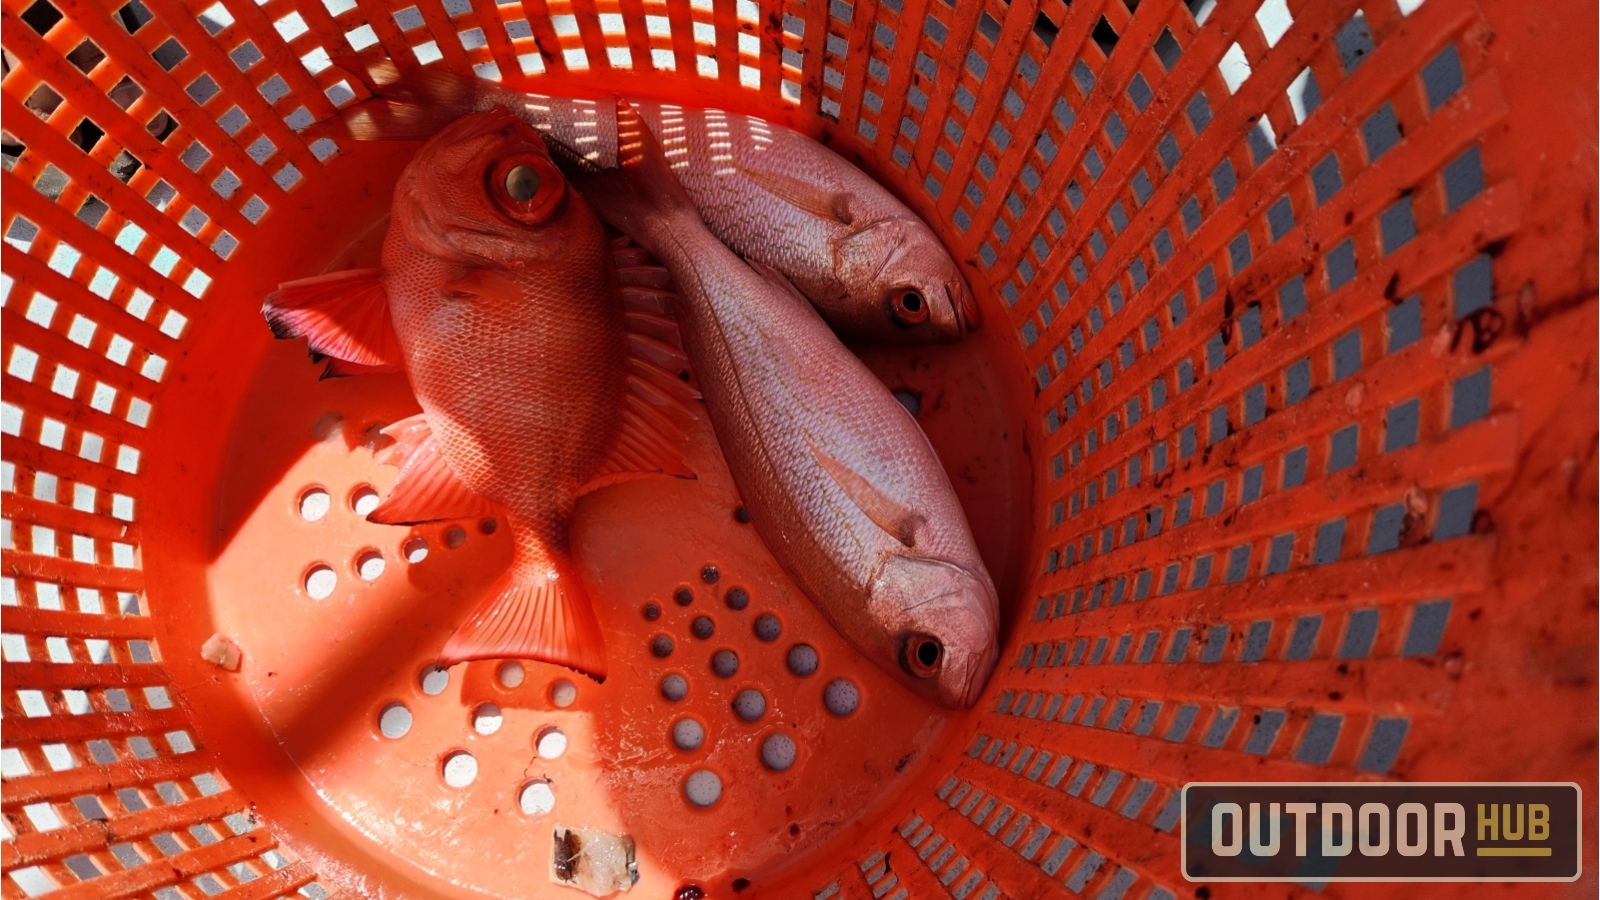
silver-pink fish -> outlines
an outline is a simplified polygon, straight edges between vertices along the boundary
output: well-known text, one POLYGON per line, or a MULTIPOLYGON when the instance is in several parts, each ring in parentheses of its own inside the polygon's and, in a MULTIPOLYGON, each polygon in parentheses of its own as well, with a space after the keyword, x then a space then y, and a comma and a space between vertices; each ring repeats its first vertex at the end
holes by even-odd
MULTIPOLYGON (((632 103, 661 144, 675 174, 710 232, 743 258, 779 271, 812 302, 824 319, 845 339, 895 343, 955 341, 980 325, 980 310, 958 267, 932 230, 890 192, 843 158, 804 134, 754 117, 715 109, 687 107, 636 99, 632 103)), ((523 93, 489 81, 430 68, 402 76, 392 63, 346 66, 364 78, 378 97, 348 111, 339 124, 358 139, 425 138, 462 113, 507 107, 543 134, 554 156, 567 170, 613 169, 617 163, 617 121, 613 102, 523 93)))
POLYGON ((780 565, 855 647, 914 691, 949 708, 966 708, 976 701, 997 660, 998 599, 945 470, 919 426, 882 383, 846 348, 781 274, 759 263, 747 265, 709 231, 642 120, 623 102, 618 113, 623 135, 620 169, 571 178, 597 213, 658 257, 676 284, 680 328, 718 439, 753 523, 780 565))

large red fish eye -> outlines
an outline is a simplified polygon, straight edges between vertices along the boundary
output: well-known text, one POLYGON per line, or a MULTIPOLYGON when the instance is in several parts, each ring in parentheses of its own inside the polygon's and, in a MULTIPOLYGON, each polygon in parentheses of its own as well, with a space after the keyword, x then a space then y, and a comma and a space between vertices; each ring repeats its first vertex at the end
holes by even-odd
POLYGON ((915 676, 921 678, 933 677, 938 673, 943 654, 943 648, 939 640, 930 636, 917 634, 910 637, 905 646, 905 667, 915 676))
POLYGON ((519 154, 499 161, 488 171, 486 188, 501 209, 513 219, 523 224, 534 225, 545 221, 557 208, 565 192, 565 182, 556 166, 548 158, 535 154, 519 154))
POLYGON ((920 291, 912 287, 897 287, 890 290, 888 303, 890 315, 897 324, 908 327, 922 324, 927 321, 929 314, 928 302, 920 291))

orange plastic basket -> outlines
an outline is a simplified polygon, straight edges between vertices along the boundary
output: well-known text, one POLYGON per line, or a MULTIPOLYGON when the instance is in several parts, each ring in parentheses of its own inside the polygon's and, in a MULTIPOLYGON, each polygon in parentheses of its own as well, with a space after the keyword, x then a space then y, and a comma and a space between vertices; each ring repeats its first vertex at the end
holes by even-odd
MULTIPOLYGON (((1596 782, 1596 11, 1592 0, 1141 0, 519 0, 136 0, 4 0, 3 780, 2 897, 578 897, 549 881, 552 829, 571 825, 633 836, 642 897, 906 898, 1302 896, 1312 887, 1188 884, 1179 875, 1178 789, 1189 780, 1575 780, 1593 836, 1596 782), (507 557, 505 535, 486 520, 407 529, 368 524, 363 514, 394 478, 369 452, 378 428, 416 410, 401 376, 321 380, 300 344, 273 342, 258 307, 277 282, 374 259, 392 184, 416 146, 335 144, 302 133, 365 95, 328 57, 351 54, 476 73, 545 92, 644 94, 756 113, 814 135, 879 178, 929 221, 963 262, 984 307, 984 330, 955 347, 863 350, 871 366, 910 404, 944 458, 1005 599, 1003 660, 976 709, 950 716, 922 705, 853 654, 780 573, 747 524, 708 429, 694 436, 695 483, 638 482, 592 498, 575 526, 613 659, 604 686, 543 665, 428 667, 445 638, 507 557), (200 658, 213 633, 241 648, 237 673, 200 658)), ((1593 838, 1576 885, 1497 886, 1497 894, 1594 896, 1593 838)), ((1329 896, 1457 895, 1455 885, 1338 885, 1329 896)))

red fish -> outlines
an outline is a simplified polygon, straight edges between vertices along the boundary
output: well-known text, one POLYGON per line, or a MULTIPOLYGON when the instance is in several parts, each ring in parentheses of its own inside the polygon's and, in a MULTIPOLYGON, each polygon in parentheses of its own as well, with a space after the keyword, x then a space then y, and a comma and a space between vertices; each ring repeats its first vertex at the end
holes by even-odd
MULTIPOLYGON (((894 343, 951 342, 980 327, 980 310, 955 261, 930 228, 916 214, 850 162, 806 135, 750 115, 636 99, 633 105, 660 142, 673 171, 710 231, 741 257, 777 270, 805 295, 843 339, 894 343)), ((543 133, 558 161, 569 171, 615 168, 617 157, 617 120, 613 102, 523 93, 490 81, 429 67, 402 75, 392 63, 363 64, 343 59, 340 65, 363 79, 378 98, 353 107, 331 125, 359 139, 392 139, 425 136, 460 114, 503 106, 543 133)))
POLYGON ((673 342, 672 321, 644 310, 628 310, 603 226, 555 167, 539 134, 503 108, 459 118, 422 147, 398 181, 380 269, 339 272, 284 285, 267 299, 263 311, 278 337, 306 337, 313 351, 333 358, 337 372, 379 367, 405 370, 423 412, 384 430, 396 442, 379 457, 400 467, 394 487, 370 520, 397 525, 494 513, 509 525, 515 547, 512 564, 442 650, 441 665, 482 658, 524 658, 558 663, 603 680, 607 669, 600 626, 570 556, 568 521, 579 498, 598 487, 651 474, 690 475, 676 449, 688 403, 699 396, 676 376, 688 363, 673 342))

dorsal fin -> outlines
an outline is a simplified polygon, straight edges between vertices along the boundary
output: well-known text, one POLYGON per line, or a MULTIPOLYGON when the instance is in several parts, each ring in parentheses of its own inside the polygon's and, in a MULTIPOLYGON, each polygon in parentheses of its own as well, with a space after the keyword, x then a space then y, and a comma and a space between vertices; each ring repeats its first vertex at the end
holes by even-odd
POLYGON ((781 173, 759 171, 741 166, 739 170, 748 178, 764 190, 784 200, 797 208, 824 219, 829 219, 845 225, 853 224, 855 218, 849 203, 849 196, 846 192, 829 190, 821 186, 781 173))
POLYGON ((620 272, 625 272, 623 294, 629 356, 628 392, 623 403, 620 431, 615 450, 581 489, 579 495, 613 484, 659 475, 692 478, 696 476, 683 460, 680 448, 693 415, 691 407, 702 396, 687 381, 689 366, 687 357, 680 348, 676 322, 670 315, 674 294, 659 287, 671 280, 665 269, 630 242, 618 240, 611 245, 620 272), (633 285, 627 282, 629 276, 638 279, 633 285))
POLYGON ((404 356, 392 323, 379 269, 358 269, 338 272, 286 283, 267 296, 263 306, 263 313, 277 338, 305 338, 313 352, 361 366, 403 367, 404 356))
POLYGON ((908 548, 915 546, 915 531, 922 521, 920 515, 886 494, 864 477, 823 450, 807 436, 807 444, 822 467, 869 519, 908 548))
POLYGON ((400 471, 388 496, 368 517, 369 521, 381 524, 411 524, 457 518, 476 518, 496 515, 497 507, 493 502, 469 490, 451 471, 440 453, 437 441, 423 414, 419 413, 385 428, 381 433, 395 442, 377 451, 373 457, 378 463, 398 466, 400 471))

